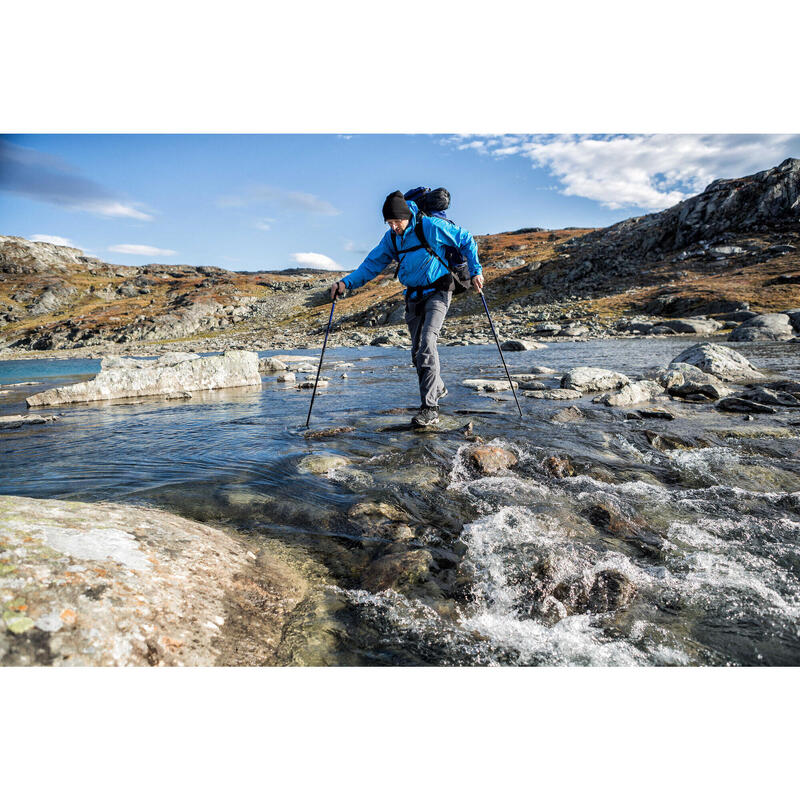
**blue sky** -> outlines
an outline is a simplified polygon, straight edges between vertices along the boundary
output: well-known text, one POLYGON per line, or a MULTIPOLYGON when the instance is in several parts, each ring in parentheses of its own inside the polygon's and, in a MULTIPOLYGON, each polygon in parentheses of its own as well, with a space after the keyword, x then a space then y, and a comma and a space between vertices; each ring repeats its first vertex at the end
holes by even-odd
POLYGON ((622 135, 277 135, 47 135, 0 136, 0 234, 72 244, 106 261, 123 264, 172 263, 219 266, 234 270, 277 269, 301 265, 348 269, 356 267, 385 230, 379 209, 387 192, 419 185, 446 186, 453 196, 450 217, 477 235, 525 227, 604 226, 628 217, 659 210, 703 189, 713 179, 747 174, 773 166, 789 156, 800 157, 800 135, 648 134, 622 135))

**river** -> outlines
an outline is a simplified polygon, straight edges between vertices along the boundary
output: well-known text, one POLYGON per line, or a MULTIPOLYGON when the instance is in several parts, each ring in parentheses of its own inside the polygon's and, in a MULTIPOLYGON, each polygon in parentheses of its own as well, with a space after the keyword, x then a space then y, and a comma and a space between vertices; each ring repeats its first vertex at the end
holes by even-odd
MULTIPOLYGON (((358 665, 644 665, 800 665, 800 429, 791 410, 745 422, 743 415, 717 413, 710 406, 667 402, 676 419, 628 419, 625 410, 594 406, 589 397, 567 403, 520 398, 524 414, 520 419, 510 391, 497 396, 477 393, 460 384, 465 377, 503 377, 495 347, 441 347, 440 353, 449 395, 442 404, 443 431, 417 433, 405 427, 418 395, 408 352, 393 348, 328 349, 325 361, 351 364, 322 370, 332 381, 315 399, 311 428, 354 426, 354 431, 315 441, 303 437, 310 394, 265 376, 262 388, 222 391, 182 401, 117 402, 37 409, 37 413, 62 415, 57 422, 0 433, 0 481, 2 494, 151 505, 212 524, 230 527, 277 548, 313 576, 315 588, 283 645, 287 663, 358 665), (376 556, 422 549, 432 553, 428 577, 407 592, 369 591, 364 578, 376 556), (505 475, 481 476, 469 467, 463 426, 472 421, 474 435, 515 452, 519 464, 505 475), (413 537, 400 543, 353 521, 352 507, 368 502, 388 504, 407 518, 413 537), (302 471, 302 460, 313 453, 343 456, 351 462, 321 475, 302 471), (592 587, 611 580, 619 603, 598 605, 592 587), (584 417, 564 423, 550 421, 555 411, 577 405, 584 417), (567 458, 575 469, 560 476, 547 466, 550 457, 567 458)), ((651 366, 663 366, 695 340, 666 338, 552 342, 546 350, 505 353, 511 372, 527 372, 533 364, 562 371, 579 365, 611 368, 632 376, 651 366)), ((0 362, 0 414, 23 413, 25 395, 95 375, 98 360, 34 360, 0 362)), ((749 343, 735 347, 757 367, 800 379, 800 351, 791 343, 749 343)))

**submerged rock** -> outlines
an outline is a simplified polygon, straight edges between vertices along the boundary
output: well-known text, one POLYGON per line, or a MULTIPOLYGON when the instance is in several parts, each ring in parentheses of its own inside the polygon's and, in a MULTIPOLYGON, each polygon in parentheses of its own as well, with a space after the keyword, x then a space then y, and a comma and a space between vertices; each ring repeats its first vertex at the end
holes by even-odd
POLYGON ((543 349, 547 346, 545 345, 531 340, 514 339, 505 341, 501 345, 501 349, 505 351, 525 351, 543 349))
POLYGON ((181 392, 199 391, 233 387, 261 385, 257 353, 245 351, 228 351, 224 355, 200 358, 193 354, 167 354, 156 361, 127 359, 105 360, 100 373, 92 380, 53 389, 30 396, 26 400, 28 407, 135 397, 166 396, 181 392))
POLYGON ((576 475, 576 470, 569 456, 557 456, 553 455, 545 459, 543 463, 543 468, 551 475, 558 478, 573 477, 576 475))
POLYGON ((291 567, 275 558, 255 555, 243 541, 220 530, 161 511, 120 505, 67 502, 19 497, 0 497, 0 646, 0 665, 253 665, 278 663, 278 647, 290 613, 306 593, 306 583, 291 567))
POLYGON ((716 344, 706 343, 699 343, 685 350, 673 359, 672 365, 683 363, 691 365, 724 381, 731 382, 741 382, 764 378, 763 374, 754 368, 746 358, 731 348, 716 344))
POLYGON ((313 454, 305 457, 298 463, 298 472, 322 475, 327 474, 330 470, 348 466, 351 462, 347 457, 338 455, 318 454, 313 454))
POLYGON ((362 582, 365 588, 369 591, 375 593, 392 589, 396 591, 406 591, 429 580, 433 557, 429 551, 421 549, 403 553, 394 553, 386 555, 371 563, 363 575, 362 582))
POLYGON ((307 431, 303 434, 304 438, 308 439, 331 438, 346 433, 352 432, 356 429, 351 426, 339 426, 320 430, 311 430, 307 431))

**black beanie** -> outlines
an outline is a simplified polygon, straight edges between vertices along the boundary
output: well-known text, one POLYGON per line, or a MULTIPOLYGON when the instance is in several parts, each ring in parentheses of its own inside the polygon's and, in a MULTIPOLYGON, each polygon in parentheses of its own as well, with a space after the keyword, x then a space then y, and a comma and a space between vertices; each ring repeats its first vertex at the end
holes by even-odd
POLYGON ((413 215, 408 205, 401 192, 398 190, 387 196, 382 209, 384 221, 391 219, 411 219, 413 215))

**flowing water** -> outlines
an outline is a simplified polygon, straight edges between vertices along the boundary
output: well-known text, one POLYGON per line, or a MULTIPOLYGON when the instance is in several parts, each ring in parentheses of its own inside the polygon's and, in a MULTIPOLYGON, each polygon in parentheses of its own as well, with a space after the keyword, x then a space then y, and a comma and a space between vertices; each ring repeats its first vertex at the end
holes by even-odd
MULTIPOLYGON (((326 352, 326 362, 346 361, 352 365, 323 368, 332 381, 315 402, 312 427, 354 426, 355 431, 312 441, 302 436, 310 394, 265 376, 262 388, 205 393, 189 400, 95 403, 35 411, 62 414, 57 422, 0 433, 0 493, 151 505, 213 524, 232 527, 300 564, 315 587, 285 634, 286 663, 349 664, 610 665, 800 664, 800 426, 800 413, 788 411, 753 421, 690 404, 667 403, 677 419, 627 419, 625 409, 607 409, 589 401, 555 402, 520 398, 524 414, 520 420, 510 393, 483 395, 460 385, 465 377, 503 377, 496 350, 490 346, 440 349, 447 395, 440 432, 409 431, 407 406, 416 405, 416 380, 407 351, 387 348, 338 349, 326 352), (370 571, 377 558, 423 549, 431 556, 428 572, 402 590, 370 591, 370 571), (514 470, 487 478, 473 471, 466 454, 471 446, 462 429, 469 421, 480 438, 513 451, 519 460, 514 470), (385 503, 408 517, 407 539, 400 541, 385 526, 360 524, 349 509, 364 502, 385 503), (350 461, 320 475, 303 471, 303 459, 312 454, 345 456, 350 461), (585 417, 565 423, 551 422, 554 412, 576 404, 585 417), (553 469, 552 456, 570 461, 571 470, 553 469)), ((525 372, 534 364, 562 370, 581 365, 613 368, 632 376, 650 366, 664 366, 691 341, 640 339, 550 344, 547 350, 505 354, 511 371, 525 372)), ((87 360, 32 360, 0 363, 0 414, 21 413, 26 395, 93 375, 100 363, 87 360)), ((800 379, 800 354, 793 344, 753 343, 737 348, 757 366, 800 379)))

